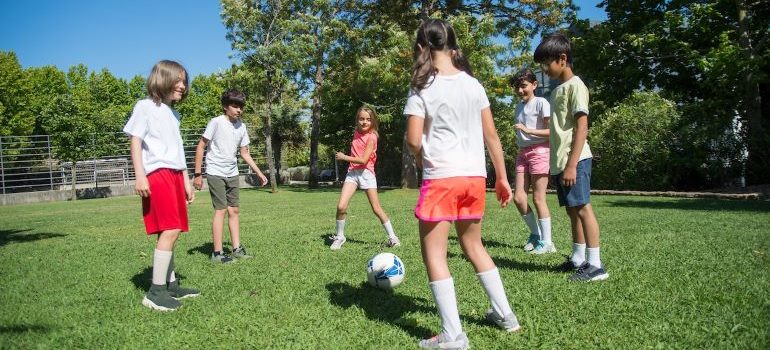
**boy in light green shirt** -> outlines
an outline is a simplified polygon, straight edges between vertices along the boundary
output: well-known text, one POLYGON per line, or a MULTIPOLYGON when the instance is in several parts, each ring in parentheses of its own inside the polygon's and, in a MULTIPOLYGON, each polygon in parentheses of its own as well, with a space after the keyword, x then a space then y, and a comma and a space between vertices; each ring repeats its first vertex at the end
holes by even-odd
POLYGON ((534 59, 548 76, 561 82, 551 93, 550 144, 550 173, 555 184, 560 205, 565 206, 571 222, 573 242, 572 256, 560 267, 567 271, 575 271, 569 279, 575 281, 595 281, 607 279, 609 276, 600 260, 600 230, 590 202, 590 185, 592 154, 587 142, 589 93, 587 88, 580 78, 572 73, 571 48, 570 40, 562 34, 554 34, 543 39, 535 50, 534 59))

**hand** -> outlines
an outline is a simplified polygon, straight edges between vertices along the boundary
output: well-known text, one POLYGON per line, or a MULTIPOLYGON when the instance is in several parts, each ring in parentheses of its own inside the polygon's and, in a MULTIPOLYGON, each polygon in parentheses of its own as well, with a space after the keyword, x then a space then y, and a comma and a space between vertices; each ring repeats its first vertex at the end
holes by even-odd
POLYGON ((203 176, 195 176, 193 180, 193 187, 197 190, 201 190, 203 186, 202 177, 203 176))
POLYGON ((336 160, 341 160, 345 161, 346 156, 347 157, 344 153, 340 152, 336 152, 335 157, 336 160))
POLYGON ((185 192, 188 205, 189 204, 190 204, 194 201, 195 197, 195 192, 189 182, 190 181, 186 181, 185 184, 185 192))
POLYGON ((506 179, 499 179, 496 181, 495 188, 497 200, 500 202, 501 207, 506 207, 510 202, 512 198, 512 190, 509 183, 506 179))
POLYGON ((265 186, 268 182, 268 180, 265 175, 261 172, 257 172, 257 176, 258 176, 260 180, 261 186, 265 186))
POLYGON ((514 129, 521 131, 525 133, 529 134, 529 130, 525 125, 521 123, 518 123, 514 125, 514 129))
POLYGON ((564 171, 562 175, 562 185, 566 187, 571 187, 575 185, 576 181, 576 167, 574 166, 567 166, 564 171))
POLYGON ((135 183, 135 193, 140 196, 143 197, 149 197, 151 193, 149 187, 149 183, 145 175, 141 177, 137 177, 135 183))

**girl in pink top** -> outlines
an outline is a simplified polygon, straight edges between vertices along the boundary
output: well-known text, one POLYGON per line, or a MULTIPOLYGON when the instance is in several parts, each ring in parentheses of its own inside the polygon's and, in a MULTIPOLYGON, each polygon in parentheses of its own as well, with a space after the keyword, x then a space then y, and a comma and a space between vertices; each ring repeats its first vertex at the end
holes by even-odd
POLYGON ((365 190, 372 209, 380 220, 388 236, 385 246, 390 247, 400 246, 400 241, 395 233, 388 217, 381 207, 378 196, 374 166, 377 158, 376 154, 378 137, 378 120, 375 112, 367 106, 362 106, 356 113, 356 128, 349 156, 341 152, 336 153, 335 159, 350 162, 348 172, 342 188, 337 208, 336 219, 336 235, 331 237, 331 250, 338 250, 345 242, 344 228, 348 205, 350 200, 357 188, 365 190))

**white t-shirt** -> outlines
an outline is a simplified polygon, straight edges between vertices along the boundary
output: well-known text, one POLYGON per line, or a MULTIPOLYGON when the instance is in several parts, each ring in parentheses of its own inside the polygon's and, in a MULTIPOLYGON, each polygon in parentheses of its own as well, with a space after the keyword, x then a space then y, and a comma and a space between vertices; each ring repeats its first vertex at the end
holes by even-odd
POLYGON ((490 105, 483 86, 474 78, 464 72, 449 76, 436 75, 428 86, 418 93, 410 92, 404 111, 404 115, 425 118, 422 139, 423 179, 436 179, 460 176, 479 176, 486 177, 486 169, 483 132, 481 118, 481 111, 490 105))
POLYGON ((246 129, 246 125, 239 119, 232 123, 226 115, 221 115, 210 120, 202 136, 209 141, 206 156, 206 174, 224 177, 238 176, 237 159, 237 153, 240 148, 249 145, 249 137, 246 129))
POLYGON ((177 112, 165 104, 156 105, 151 99, 145 99, 137 102, 130 117, 123 130, 127 135, 142 138, 142 159, 145 173, 149 174, 155 170, 162 168, 167 168, 177 170, 186 170, 186 164, 182 140, 179 128, 181 118, 177 112))
MULTIPOLYGON (((522 102, 518 104, 515 112, 516 118, 516 122, 523 124, 530 129, 546 129, 543 118, 550 118, 550 105, 545 98, 533 96, 526 104, 522 102)), ((548 137, 543 137, 531 135, 518 130, 516 131, 517 145, 521 148, 543 143, 548 141, 548 137)))

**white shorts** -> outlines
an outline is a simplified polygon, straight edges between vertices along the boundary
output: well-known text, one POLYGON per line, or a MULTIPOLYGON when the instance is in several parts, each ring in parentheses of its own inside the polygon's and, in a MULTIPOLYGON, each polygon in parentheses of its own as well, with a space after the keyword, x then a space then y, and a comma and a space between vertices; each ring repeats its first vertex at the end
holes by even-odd
POLYGON ((345 182, 351 182, 357 184, 358 188, 366 190, 367 189, 377 188, 377 183, 375 175, 367 169, 356 169, 348 171, 345 182))

